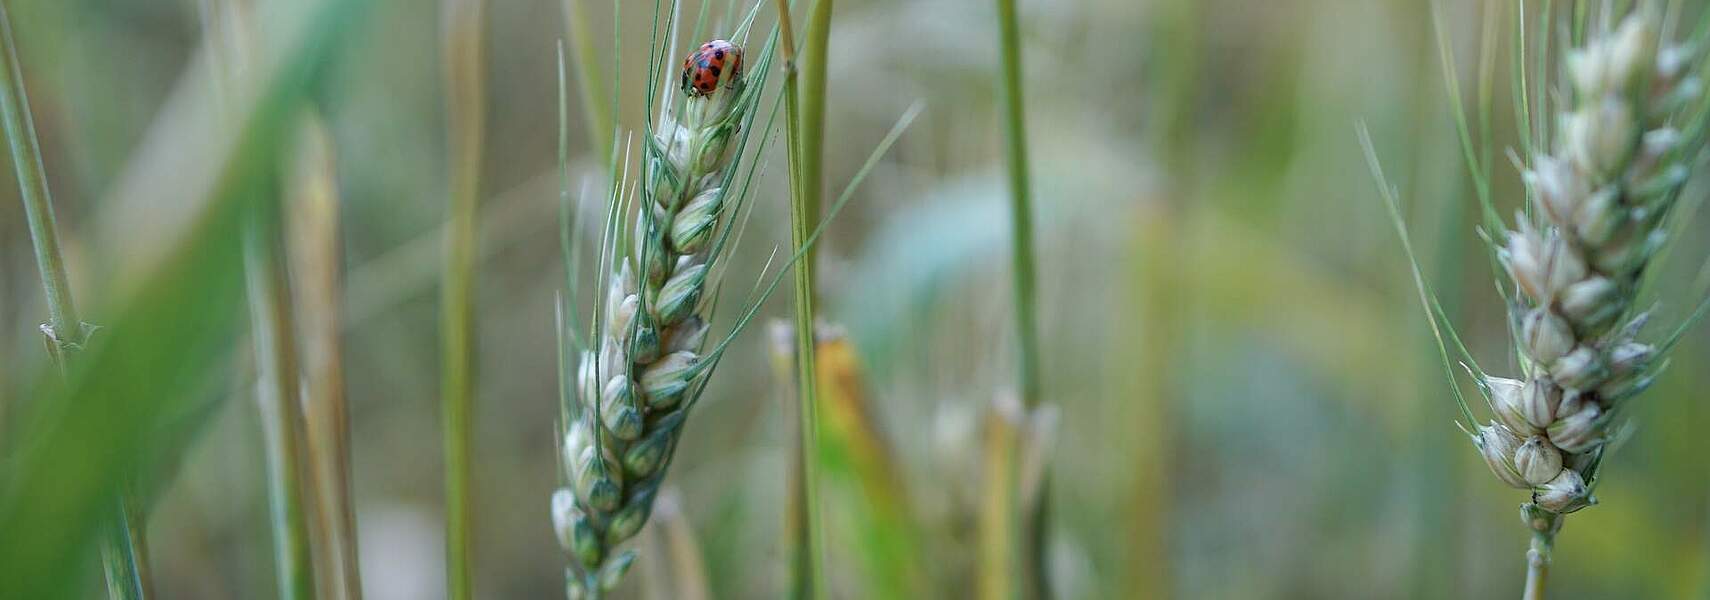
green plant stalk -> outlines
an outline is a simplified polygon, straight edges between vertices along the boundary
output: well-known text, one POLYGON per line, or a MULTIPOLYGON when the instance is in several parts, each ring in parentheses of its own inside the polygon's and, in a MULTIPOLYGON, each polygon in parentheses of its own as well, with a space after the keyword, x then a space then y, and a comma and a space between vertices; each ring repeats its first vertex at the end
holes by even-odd
POLYGON ((311 599, 316 595, 309 541, 309 526, 305 511, 305 473, 303 416, 299 406, 297 351, 276 206, 268 202, 253 215, 244 235, 245 276, 250 307, 255 359, 259 382, 257 395, 265 440, 269 499, 279 593, 281 599, 311 599), (262 209, 276 214, 261 214, 262 209))
MULTIPOLYGON (((254 72, 255 94, 240 96, 241 127, 221 131, 205 119, 193 119, 177 137, 204 159, 170 180, 143 178, 123 198, 158 198, 170 193, 191 193, 186 225, 170 238, 138 247, 125 280, 110 285, 111 316, 101 343, 85 348, 71 367, 70 385, 56 385, 44 371, 30 393, 46 407, 21 435, 33 442, 20 449, 6 469, 10 490, 56 490, 51 494, 11 494, 0 505, 0 527, 7 539, 0 547, 0 562, 11 572, 33 574, 29 577, 0 577, 0 598, 52 599, 82 597, 84 586, 75 583, 86 567, 87 550, 110 509, 117 480, 148 458, 171 462, 205 422, 209 411, 198 411, 193 400, 232 349, 242 306, 241 215, 256 197, 246 182, 275 165, 286 112, 294 112, 349 32, 364 23, 368 1, 303 2, 279 12, 270 52, 254 72)), ((207 102, 172 103, 168 118, 212 113, 207 102)), ((205 72, 178 85, 178 98, 202 98, 191 86, 206 84, 205 72)))
MULTIPOLYGON (((59 244, 57 226, 38 140, 34 127, 8 12, 4 5, 0 5, 0 43, 5 55, 0 61, 0 123, 8 142, 38 269, 43 285, 50 319, 43 327, 48 353, 58 371, 66 373, 70 355, 81 348, 86 339, 84 325, 78 316, 59 244)), ((145 560, 145 543, 141 525, 144 519, 122 492, 114 501, 113 521, 107 525, 101 551, 101 562, 110 599, 133 600, 148 597, 151 585, 145 560)))
POLYGON ((5 8, 0 6, 0 35, 4 35, 5 60, 0 65, 0 117, 12 156, 37 263, 43 282, 50 317, 46 332, 57 347, 80 344, 82 340, 81 329, 59 245, 57 227, 38 142, 29 108, 8 14, 5 8))
MULTIPOLYGON (((794 487, 789 521, 797 525, 792 540, 789 594, 793 598, 824 598, 824 566, 818 546, 823 537, 819 514, 818 454, 819 450, 817 375, 815 365, 813 256, 811 252, 792 265, 795 300, 796 374, 798 408, 797 455, 792 462, 794 487)), ((791 234, 794 251, 801 252, 809 234, 816 224, 822 186, 823 133, 826 79, 825 71, 832 0, 816 1, 810 20, 807 62, 799 72, 788 0, 777 0, 784 57, 784 79, 791 201, 791 234)))
POLYGON ((1550 560, 1550 555, 1553 545, 1553 535, 1542 533, 1534 533, 1528 557, 1528 564, 1527 577, 1522 600, 1541 600, 1545 599, 1546 581, 1550 560))
POLYGON ((1001 42, 1002 92, 1007 140, 1006 148, 1010 182, 1013 244, 1014 298, 1020 355, 1019 384, 1023 405, 1031 410, 1040 404, 1041 389, 1039 380, 1035 266, 1029 173, 1023 99, 1019 28, 1014 0, 997 0, 1001 42))
POLYGON ((483 113, 481 30, 483 26, 483 6, 481 0, 446 0, 444 6, 444 69, 448 134, 449 203, 441 307, 442 367, 442 416, 445 458, 447 569, 447 595, 452 600, 468 600, 472 595, 472 515, 470 479, 472 402, 475 391, 474 356, 474 289, 477 248, 477 220, 483 113))
MULTIPOLYGON (((1001 93, 1007 136, 1006 152, 1011 190, 1013 289, 1018 339, 1019 363, 1018 380, 1023 408, 1029 415, 1040 406, 1041 398, 1036 297, 1036 283, 1030 184, 1022 77, 1021 41, 1015 0, 996 0, 1000 39, 1000 58, 1002 73, 1001 93)), ((1000 537, 1012 544, 1025 542, 1028 562, 1022 565, 1019 549, 1013 549, 1004 560, 1012 572, 1022 577, 1027 591, 1034 598, 1049 597, 1049 585, 1046 578, 1044 543, 1048 529, 1046 491, 1041 491, 1042 501, 1032 503, 1024 525, 1007 519, 1005 525, 1025 527, 1025 541, 1013 533, 1000 537)), ((1000 545, 992 552, 1002 552, 1006 548, 1000 545)), ((995 526, 1001 524, 994 520, 986 524, 995 526)), ((1050 480, 1048 471, 1044 480, 1050 480)))

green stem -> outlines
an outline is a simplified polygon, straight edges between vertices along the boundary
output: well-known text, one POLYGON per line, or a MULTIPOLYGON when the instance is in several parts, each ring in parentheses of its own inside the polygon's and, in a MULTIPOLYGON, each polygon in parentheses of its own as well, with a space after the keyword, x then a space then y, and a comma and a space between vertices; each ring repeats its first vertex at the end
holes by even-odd
MULTIPOLYGON (((1031 418, 1042 401, 1036 299, 1036 282, 1030 180, 1025 121, 1020 30, 1015 0, 996 0, 1000 38, 1001 86, 1007 136, 1006 152, 1011 190, 1013 289, 1018 339, 1019 366, 1018 375, 1024 418, 1031 418)), ((1031 598, 1049 598, 1050 587, 1045 566, 1045 549, 1048 532, 1048 489, 1040 489, 1037 501, 1022 504, 1028 513, 1022 523, 1009 520, 989 525, 1020 526, 1024 531, 1001 536, 1012 543, 1003 561, 1023 580, 1022 588, 1031 598), (1024 564, 1013 544, 1025 542, 1027 555, 1024 564)), ((1042 481, 1051 480, 1047 471, 1042 481)), ((1007 493, 1016 494, 1019 490, 1010 489, 1007 493)))
POLYGON ((1021 72, 1020 37, 1015 0, 997 0, 1001 42, 1002 92, 1008 138, 1007 157, 1010 179, 1013 247, 1014 293, 1020 356, 1020 391, 1024 406, 1030 409, 1037 407, 1040 401, 1035 270, 1029 172, 1021 72))
POLYGON ((58 346, 81 344, 83 336, 59 246, 57 227, 38 142, 29 108, 8 13, 0 4, 0 36, 4 36, 4 60, 0 62, 0 123, 8 140, 38 266, 43 282, 50 318, 45 331, 58 346))
POLYGON ((1550 563, 1550 555, 1553 545, 1553 535, 1547 534, 1535 533, 1532 540, 1530 549, 1527 554, 1528 562, 1527 580, 1523 594, 1523 600, 1542 600, 1545 596, 1546 580, 1550 563))
MULTIPOLYGON (((49 320, 42 328, 54 366, 65 375, 71 355, 81 348, 86 338, 85 328, 78 316, 58 239, 58 229, 37 136, 35 131, 8 11, 0 2, 0 72, 0 124, 8 143, 49 313, 49 320)), ((104 527, 101 556, 109 597, 115 600, 138 600, 149 596, 151 584, 144 558, 143 517, 122 493, 116 497, 112 521, 104 527)), ((121 482, 118 489, 129 487, 121 482)))
POLYGON ((1561 528, 1563 519, 1561 515, 1546 511, 1532 504, 1522 506, 1522 517, 1532 534, 1529 551, 1527 553, 1527 576, 1522 600, 1541 600, 1545 597, 1546 581, 1552 557, 1554 538, 1561 528))
POLYGON ((308 599, 316 596, 309 544, 309 529, 305 509, 303 439, 305 427, 298 399, 298 368, 294 327, 291 316, 276 206, 270 202, 258 208, 244 235, 245 274, 251 314, 255 358, 259 384, 257 396, 265 438, 269 501, 280 599, 308 599), (275 214, 262 214, 261 209, 275 214))
POLYGON ((474 296, 477 217, 484 106, 482 84, 483 74, 481 32, 483 25, 483 3, 479 0, 446 0, 443 56, 447 89, 449 204, 441 306, 442 366, 442 415, 445 459, 447 568, 447 591, 449 600, 468 600, 472 595, 471 419, 474 390, 474 296))
MULTIPOLYGON (((799 254, 816 224, 822 188, 823 142, 827 54, 832 0, 818 0, 810 18, 808 61, 798 75, 792 26, 787 0, 778 0, 785 73, 784 89, 789 146, 792 245, 799 254)), ((790 595, 794 598, 824 598, 824 568, 818 545, 823 538, 818 513, 818 404, 814 325, 815 287, 811 252, 793 264, 798 402, 798 452, 792 465, 795 469, 792 508, 800 513, 792 516, 798 526, 792 537, 790 595)))

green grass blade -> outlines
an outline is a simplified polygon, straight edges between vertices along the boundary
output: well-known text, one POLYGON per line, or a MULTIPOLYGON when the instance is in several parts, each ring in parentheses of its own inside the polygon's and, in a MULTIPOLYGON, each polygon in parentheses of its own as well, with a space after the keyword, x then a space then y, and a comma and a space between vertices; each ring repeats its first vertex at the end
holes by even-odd
MULTIPOLYGON (((5 53, 0 59, 0 124, 6 137, 49 314, 49 320, 42 327, 51 360, 62 373, 86 338, 85 326, 78 316, 58 240, 58 230, 40 148, 33 121, 9 14, 4 6, 0 4, 0 49, 5 53)), ((138 600, 151 596, 142 524, 147 519, 122 492, 114 501, 103 536, 101 559, 109 598, 115 600, 138 600)))
MULTIPOLYGON (((46 372, 36 378, 35 394, 47 408, 23 430, 4 487, 0 487, 0 531, 6 531, 6 544, 0 544, 0 561, 10 573, 29 573, 30 577, 0 577, 0 597, 43 599, 75 597, 81 586, 65 585, 79 578, 87 545, 92 542, 122 475, 140 469, 142 457, 170 448, 199 428, 172 423, 174 416, 187 414, 196 394, 231 352, 241 315, 240 217, 253 196, 243 193, 279 163, 291 120, 346 32, 363 21, 369 3, 357 1, 305 3, 275 21, 278 45, 263 56, 273 59, 254 70, 258 93, 241 96, 239 127, 225 140, 189 140, 217 150, 191 172, 152 183, 182 190, 187 181, 215 181, 206 197, 197 196, 186 234, 139 256, 126 283, 106 297, 115 303, 107 325, 70 370, 69 386, 59 386, 46 372)), ((151 198, 165 190, 138 188, 135 193, 151 198)), ((191 134, 221 135, 200 124, 191 134)), ((189 90, 207 81, 188 81, 189 90)))

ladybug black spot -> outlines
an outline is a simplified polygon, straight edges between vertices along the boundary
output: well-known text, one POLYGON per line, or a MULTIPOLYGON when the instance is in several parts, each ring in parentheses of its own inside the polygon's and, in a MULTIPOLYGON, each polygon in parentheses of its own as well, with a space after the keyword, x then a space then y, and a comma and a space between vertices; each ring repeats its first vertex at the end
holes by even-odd
POLYGON ((719 59, 723 59, 725 54, 724 50, 716 50, 714 53, 715 58, 719 59))

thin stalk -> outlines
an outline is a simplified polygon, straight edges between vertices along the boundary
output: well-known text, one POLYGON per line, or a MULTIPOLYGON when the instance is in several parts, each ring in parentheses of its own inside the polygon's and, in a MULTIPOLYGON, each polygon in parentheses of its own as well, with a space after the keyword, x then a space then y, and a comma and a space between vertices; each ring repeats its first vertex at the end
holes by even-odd
POLYGON ((81 328, 59 245, 57 227, 38 142, 28 104, 8 11, 0 4, 0 35, 4 36, 5 61, 0 61, 0 117, 12 156, 39 271, 41 275, 50 318, 43 331, 58 348, 80 344, 83 339, 81 328))
MULTIPOLYGON (((42 326, 48 351, 56 369, 65 374, 72 354, 81 348, 86 339, 86 328, 78 316, 58 239, 57 225, 38 140, 34 127, 8 12, 0 3, 0 48, 6 54, 0 62, 0 123, 8 143, 49 313, 49 321, 42 326)), ((102 541, 101 560, 110 599, 133 600, 149 597, 151 591, 142 526, 145 519, 122 491, 114 500, 112 517, 102 541)), ((122 481, 118 487, 121 491, 128 486, 122 481)))
MULTIPOLYGON (((792 245, 800 253, 816 223, 821 189, 827 54, 832 0, 818 0, 810 17, 808 64, 802 66, 806 76, 799 75, 788 0, 777 0, 784 57, 784 86, 790 174, 792 245)), ((824 568, 818 545, 823 538, 818 512, 818 401, 815 363, 813 262, 810 254, 792 265, 795 297, 796 381, 798 388, 798 451, 793 463, 794 496, 789 506, 796 512, 789 517, 798 526, 792 539, 789 595, 794 598, 824 598, 824 568)))
POLYGON ((340 331, 343 326, 341 306, 339 219, 339 201, 335 179, 332 141, 323 121, 312 112, 305 121, 298 155, 289 217, 291 273, 296 277, 295 300, 302 333, 303 382, 302 408, 305 420, 311 472, 314 482, 319 548, 317 565, 323 598, 351 600, 361 599, 356 527, 351 487, 349 416, 344 390, 340 331))
MULTIPOLYGON (((308 599, 316 596, 309 541, 309 525, 305 512, 305 464, 301 442, 305 427, 297 401, 299 372, 296 345, 277 214, 265 215, 258 208, 244 234, 245 279, 247 283, 258 384, 257 396, 265 441, 269 501, 280 599, 308 599)), ((277 206, 269 203, 265 210, 277 211, 277 206)))
POLYGON ((1527 577, 1522 600, 1541 600, 1545 598, 1546 580, 1548 574, 1553 546, 1553 534, 1535 532, 1533 536, 1528 554, 1528 564, 1527 577))
MULTIPOLYGON (((1019 361, 1018 378, 1023 414, 1031 416, 1041 403, 1036 297, 1036 282, 1029 166, 1028 162, 1022 72, 1020 29, 1015 0, 996 0, 1000 40, 1001 93, 1007 137, 1006 155, 1011 191, 1013 297, 1016 319, 1019 361)), ((1021 588, 1032 598, 1049 598, 1049 584, 1046 577, 1044 544, 1048 529, 1048 490, 1041 490, 1039 501, 1028 503, 1024 522, 992 516, 983 524, 992 527, 1020 527, 1023 531, 994 536, 994 542, 1005 542, 988 549, 993 555, 986 567, 995 568, 1000 564, 1022 579, 1021 588), (1025 544, 1025 549, 1016 548, 1016 544, 1025 544)), ((1000 492, 1012 495, 1008 510, 1023 506, 1012 496, 1020 491, 1011 487, 1000 492)), ((1051 480, 1047 471, 1042 481, 1051 480)))
POLYGON ((1039 406, 1041 391, 1039 380, 1035 264, 1029 175, 1021 70, 1020 37, 1015 0, 997 0, 1001 45, 1002 91, 1007 137, 1007 158, 1010 180, 1013 248, 1014 296, 1020 356, 1019 384, 1023 406, 1030 410, 1039 406))
POLYGON ((448 139, 449 199, 441 307, 442 367, 442 417, 445 457, 447 568, 447 593, 450 600, 468 600, 472 595, 472 515, 470 478, 472 401, 475 392, 474 355, 474 292, 477 245, 477 217, 484 106, 482 49, 483 7, 481 0, 444 0, 443 51, 448 139))
MULTIPOLYGON (((262 428, 278 594, 281 599, 306 599, 328 596, 316 588, 316 571, 330 576, 332 569, 317 564, 316 537, 328 515, 317 508, 315 466, 301 394, 297 334, 284 239, 283 208, 278 202, 279 189, 269 181, 245 191, 264 198, 245 214, 241 232, 245 282, 251 322, 251 334, 257 377, 256 397, 262 428)), ((213 94, 223 126, 240 127, 231 105, 231 90, 242 82, 240 75, 254 56, 247 3, 241 0, 223 1, 203 1, 202 6, 206 37, 215 56, 230 55, 237 60, 217 63, 213 94)))

